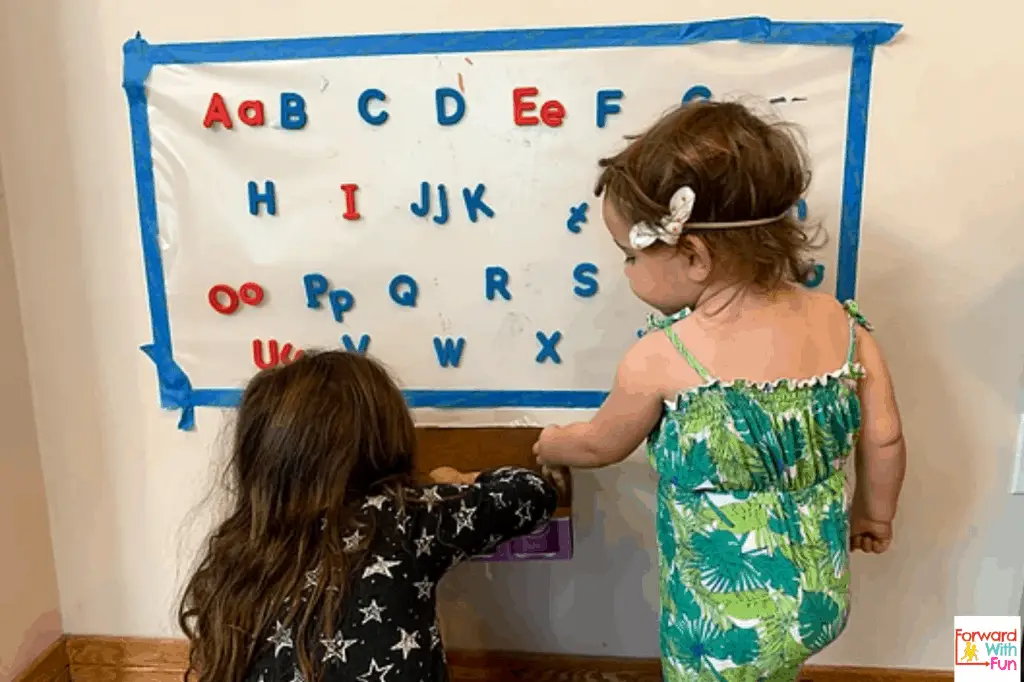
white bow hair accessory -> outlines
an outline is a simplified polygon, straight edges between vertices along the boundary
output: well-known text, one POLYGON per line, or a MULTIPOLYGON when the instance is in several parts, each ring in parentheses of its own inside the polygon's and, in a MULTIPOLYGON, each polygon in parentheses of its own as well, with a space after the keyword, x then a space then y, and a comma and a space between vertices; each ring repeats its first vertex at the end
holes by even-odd
POLYGON ((677 244, 682 234, 684 228, 691 215, 696 198, 695 193, 688 185, 680 188, 672 195, 669 206, 669 213, 661 218, 657 225, 641 222, 635 224, 630 228, 629 237, 631 247, 640 250, 646 249, 657 241, 673 246, 677 244))
POLYGON ((774 217, 730 222, 689 222, 696 199, 695 193, 690 186, 682 186, 672 196, 669 203, 669 213, 660 219, 656 226, 642 221, 630 227, 629 236, 630 246, 637 250, 644 250, 658 241, 674 247, 678 243, 686 227, 705 229, 729 229, 769 225, 783 219, 790 212, 788 211, 774 217))

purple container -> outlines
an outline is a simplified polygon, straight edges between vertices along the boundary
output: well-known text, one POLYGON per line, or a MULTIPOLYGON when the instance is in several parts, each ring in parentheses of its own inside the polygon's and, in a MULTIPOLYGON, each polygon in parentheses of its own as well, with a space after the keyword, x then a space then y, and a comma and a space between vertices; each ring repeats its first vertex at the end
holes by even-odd
POLYGON ((471 561, 488 562, 554 561, 571 559, 573 554, 572 535, 572 523, 570 518, 561 518, 553 520, 533 534, 516 539, 502 545, 493 554, 473 557, 471 561))

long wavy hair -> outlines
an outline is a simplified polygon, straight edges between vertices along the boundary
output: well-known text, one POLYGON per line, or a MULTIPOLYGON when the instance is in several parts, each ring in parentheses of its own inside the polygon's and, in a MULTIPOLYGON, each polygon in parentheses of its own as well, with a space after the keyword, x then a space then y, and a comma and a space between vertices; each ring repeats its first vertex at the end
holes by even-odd
POLYGON ((258 373, 243 391, 225 477, 231 512, 212 532, 200 555, 198 566, 187 582, 178 610, 178 622, 191 644, 185 682, 240 682, 279 622, 292 629, 296 661, 306 680, 318 680, 323 673, 311 653, 318 639, 332 635, 351 574, 364 557, 375 530, 359 510, 366 497, 380 493, 392 494, 402 503, 404 490, 412 483, 412 461, 416 445, 415 427, 401 392, 381 365, 363 355, 339 351, 308 352, 292 363, 258 373), (357 545, 350 540, 356 530, 362 539, 357 545))

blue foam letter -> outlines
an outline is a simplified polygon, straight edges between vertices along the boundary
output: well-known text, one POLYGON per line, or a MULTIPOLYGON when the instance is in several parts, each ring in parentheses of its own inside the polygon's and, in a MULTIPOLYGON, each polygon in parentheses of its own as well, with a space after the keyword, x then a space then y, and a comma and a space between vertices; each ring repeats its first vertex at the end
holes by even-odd
POLYGON ((276 215, 276 203, 275 186, 273 181, 268 180, 264 184, 264 192, 260 194, 256 182, 252 181, 248 182, 248 191, 249 211, 251 215, 255 216, 259 215, 259 208, 260 204, 266 204, 266 210, 268 215, 276 215))
POLYGON ((439 337, 434 337, 433 342, 438 361, 441 367, 458 367, 465 347, 465 338, 459 337, 454 343, 450 337, 446 337, 443 342, 439 337))
POLYGON ((370 341, 370 336, 367 334, 363 334, 360 338, 358 346, 354 344, 351 338, 348 334, 344 334, 341 338, 344 347, 347 352, 355 352, 363 354, 367 351, 370 341))
POLYGON ((815 288, 821 285, 824 279, 825 267, 821 263, 816 263, 808 274, 807 278, 805 279, 804 283, 807 288, 815 288))
POLYGON ((618 103, 608 101, 622 99, 623 95, 623 91, 618 89, 606 89, 597 92, 596 115, 597 128, 604 128, 608 114, 618 114, 622 109, 618 103))
POLYGON ((576 295, 582 297, 586 298, 594 296, 598 291, 599 287, 598 282, 594 276, 598 273, 598 268, 594 263, 584 262, 578 264, 573 271, 573 277, 575 281, 579 282, 579 285, 575 286, 573 290, 576 295))
POLYGON ((399 274, 392 279, 389 286, 389 293, 393 301, 400 306, 411 307, 415 307, 418 295, 418 285, 414 278, 407 274, 399 274))
POLYGON ((328 291, 329 287, 329 283, 326 277, 318 273, 311 273, 303 276, 303 281, 307 302, 307 307, 313 309, 317 309, 321 307, 320 297, 328 291))
POLYGON ((353 307, 355 302, 352 294, 348 290, 342 289, 334 290, 329 293, 329 299, 331 307, 335 320, 340 323, 343 322, 344 313, 349 312, 353 307))
POLYGON ((561 359, 556 350, 556 346, 562 338, 562 333, 556 330, 549 338, 544 332, 538 331, 535 336, 542 346, 536 357, 536 363, 542 363, 550 358, 556 364, 561 364, 561 359))
POLYGON ((305 109, 305 102, 301 95, 294 93, 281 93, 281 127, 290 130, 298 130, 303 128, 307 122, 307 115, 305 109))
POLYGON ((438 187, 440 213, 432 218, 435 224, 442 225, 448 222, 450 216, 447 190, 444 184, 440 184, 438 187))
POLYGON ((420 205, 414 202, 410 205, 410 209, 413 214, 419 217, 424 217, 428 214, 430 207, 430 184, 424 181, 425 182, 421 182, 420 195, 420 205))
POLYGON ((712 92, 707 86, 701 85, 694 85, 683 96, 682 101, 684 104, 696 99, 706 99, 710 100, 712 97, 712 92))
POLYGON ((466 107, 465 100, 460 92, 452 88, 444 87, 436 89, 436 106, 438 123, 443 126, 449 126, 458 123, 464 115, 466 107), (447 99, 455 99, 455 110, 452 114, 447 113, 447 99))
POLYGON ((483 200, 483 195, 486 189, 485 185, 479 182, 474 191, 472 192, 467 188, 463 188, 463 197, 470 220, 475 224, 478 220, 478 211, 490 218, 494 218, 494 212, 483 200))
POLYGON ((382 102, 386 101, 386 96, 384 92, 376 88, 372 88, 364 91, 360 96, 358 100, 358 110, 361 117, 364 121, 371 125, 379 126, 386 122, 389 118, 389 114, 386 110, 382 110, 377 114, 371 114, 368 107, 369 101, 374 99, 382 102))
POLYGON ((587 213, 589 206, 587 202, 584 202, 575 207, 570 207, 570 215, 566 223, 567 229, 572 233, 577 234, 581 232, 580 223, 587 223, 587 213))
POLYGON ((494 300, 495 293, 500 293, 505 300, 511 300, 511 295, 507 288, 509 277, 509 273, 502 266, 488 266, 485 272, 485 293, 488 300, 494 300))

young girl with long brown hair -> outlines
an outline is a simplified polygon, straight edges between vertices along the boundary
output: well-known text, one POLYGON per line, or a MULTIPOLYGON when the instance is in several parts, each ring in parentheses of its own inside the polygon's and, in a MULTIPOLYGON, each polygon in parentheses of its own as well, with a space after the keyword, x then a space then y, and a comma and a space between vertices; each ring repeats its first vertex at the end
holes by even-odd
POLYGON ((552 515, 559 497, 551 477, 514 467, 474 474, 439 468, 431 475, 438 484, 418 488, 412 477, 417 434, 402 394, 380 364, 357 353, 309 351, 295 362, 256 374, 244 391, 238 412, 227 476, 232 507, 229 515, 210 535, 197 569, 188 581, 179 610, 179 623, 191 643, 187 678, 204 682, 424 681, 447 680, 446 663, 436 619, 435 589, 439 580, 459 559, 488 552, 511 538, 531 532, 552 515))

